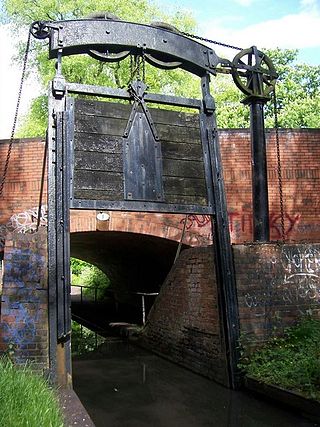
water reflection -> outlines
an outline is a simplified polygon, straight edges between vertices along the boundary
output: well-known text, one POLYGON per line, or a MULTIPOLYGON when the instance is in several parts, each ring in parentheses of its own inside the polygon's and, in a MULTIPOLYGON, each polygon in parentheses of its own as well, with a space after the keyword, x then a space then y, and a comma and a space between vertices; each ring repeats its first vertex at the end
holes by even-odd
POLYGON ((241 392, 233 392, 191 372, 154 355, 137 348, 118 343, 105 348, 103 352, 92 355, 89 359, 75 360, 73 364, 74 388, 95 423, 97 427, 202 427, 206 426, 229 427, 309 427, 317 425, 296 415, 241 392))

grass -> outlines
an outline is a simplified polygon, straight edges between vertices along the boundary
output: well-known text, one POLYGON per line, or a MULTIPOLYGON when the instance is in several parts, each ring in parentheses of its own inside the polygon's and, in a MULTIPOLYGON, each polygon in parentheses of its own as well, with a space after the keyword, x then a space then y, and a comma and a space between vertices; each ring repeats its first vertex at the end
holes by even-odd
POLYGON ((64 423, 57 398, 53 390, 48 385, 47 381, 39 375, 32 372, 31 368, 27 366, 15 366, 8 358, 4 357, 0 359, 0 426, 7 427, 63 427, 64 423))
POLYGON ((308 398, 314 399, 320 401, 320 320, 316 319, 307 318, 302 320, 295 326, 287 329, 283 337, 274 337, 262 348, 253 352, 248 352, 244 351, 240 366, 245 374, 265 383, 278 386, 301 394, 308 398))

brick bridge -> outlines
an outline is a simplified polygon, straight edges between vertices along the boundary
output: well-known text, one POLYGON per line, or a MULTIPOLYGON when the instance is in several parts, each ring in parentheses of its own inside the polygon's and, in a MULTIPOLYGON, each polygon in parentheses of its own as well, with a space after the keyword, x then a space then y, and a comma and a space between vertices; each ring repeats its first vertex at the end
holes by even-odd
MULTIPOLYGON (((317 241, 320 236, 320 227, 317 210, 320 205, 319 183, 320 179, 319 163, 320 157, 320 129, 305 129, 303 130, 280 130, 286 238, 290 241, 317 241)), ((221 130, 220 140, 232 243, 240 243, 252 240, 251 198, 251 175, 250 134, 248 130, 221 130)), ((38 206, 40 186, 44 141, 39 138, 16 140, 13 145, 12 155, 4 192, 4 196, 0 203, 0 224, 5 225, 12 215, 19 215, 22 222, 26 211, 38 206)), ((133 213, 127 214, 110 213, 110 219, 106 225, 96 219, 96 212, 91 211, 81 212, 72 210, 71 225, 71 232, 97 231, 115 231, 145 234, 176 241, 180 240, 184 216, 178 215, 149 214, 146 219, 145 215, 133 213)), ((280 216, 275 134, 271 129, 267 134, 267 146, 271 240, 278 240, 280 236, 280 216)), ((211 238, 209 220, 206 216, 194 216, 190 215, 187 220, 187 231, 185 235, 185 243, 191 246, 197 246, 209 243, 211 238)), ((0 144, 1 166, 2 171, 9 141, 3 140, 0 144)), ((46 187, 45 189, 43 204, 46 204, 46 187)))
MULTIPOLYGON (((181 240, 184 221, 187 221, 182 243, 186 246, 205 246, 212 243, 210 220, 206 215, 189 215, 186 220, 185 215, 108 212, 108 221, 99 221, 96 211, 73 211, 71 215, 71 255, 95 264, 107 273, 117 284, 124 283, 133 290, 142 289, 151 291, 158 289, 172 266, 176 248, 176 242, 181 240)), ((318 241, 320 237, 320 225, 318 220, 317 209, 320 204, 319 184, 320 180, 318 165, 320 158, 320 130, 286 130, 280 131, 284 199, 285 203, 285 230, 288 241, 318 241)), ((12 229, 17 228, 22 232, 27 223, 35 223, 36 207, 39 203, 39 198, 44 146, 44 140, 38 139, 16 140, 13 146, 11 161, 1 206, 0 224, 6 225, 11 217, 10 225, 12 229)), ((251 192, 250 137, 249 130, 226 130, 220 132, 220 139, 228 203, 229 220, 232 244, 252 241, 251 192)), ((275 136, 274 131, 268 131, 267 136, 271 240, 278 240, 281 236, 279 198, 276 155, 275 136)), ((1 141, 0 146, 2 163, 5 158, 8 141, 1 141)), ((42 201, 46 205, 46 187, 42 201)))
MULTIPOLYGON (((213 272, 210 226, 208 216, 196 216, 109 212, 105 220, 99 220, 99 211, 71 211, 71 255, 92 262, 108 273, 115 286, 133 290, 153 290, 162 284, 161 293, 151 313, 144 335, 145 345, 165 354, 172 359, 181 362, 210 377, 226 382, 226 370, 222 340, 223 332, 219 316, 217 292, 213 272), (172 269, 172 265, 185 220, 186 229, 183 239, 184 251, 172 269)), ((242 245, 252 240, 250 138, 248 130, 221 131, 220 139, 228 204, 229 221, 235 261, 241 328, 243 332, 263 340, 275 325, 292 322, 301 311, 318 310, 320 286, 320 247, 315 244, 303 244, 298 242, 318 242, 320 237, 320 225, 318 221, 319 193, 320 130, 280 130, 284 201, 285 205, 285 228, 288 245, 242 245), (257 268, 260 272, 257 281, 257 268), (273 299, 270 306, 270 294, 273 299)), ((37 234, 23 234, 35 226, 39 196, 44 143, 40 138, 14 141, 12 156, 1 206, 2 236, 5 240, 4 277, 1 314, 2 349, 13 346, 18 360, 33 358, 41 368, 48 368, 48 343, 46 265, 46 238, 45 227, 37 234)), ((280 239, 280 217, 275 138, 274 131, 267 131, 267 140, 271 239, 280 239)), ((2 141, 0 145, 2 170, 9 141, 2 141)), ((46 188, 42 204, 46 205, 46 188)), ((41 221, 45 223, 45 212, 41 221)))

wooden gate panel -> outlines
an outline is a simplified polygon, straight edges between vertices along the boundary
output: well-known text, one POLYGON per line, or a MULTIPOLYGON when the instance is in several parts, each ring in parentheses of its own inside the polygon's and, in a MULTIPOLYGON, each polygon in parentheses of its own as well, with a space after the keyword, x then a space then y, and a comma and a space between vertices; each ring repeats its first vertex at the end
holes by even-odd
POLYGON ((72 162, 74 166, 73 176, 74 198, 80 200, 121 201, 130 199, 135 200, 153 200, 160 203, 199 206, 199 213, 208 206, 207 187, 204 165, 204 159, 198 115, 160 109, 149 109, 159 140, 155 143, 160 145, 159 150, 154 153, 148 149, 140 155, 142 164, 142 158, 146 154, 153 154, 156 174, 162 174, 156 178, 153 174, 149 172, 149 179, 155 183, 149 183, 149 188, 155 188, 155 197, 151 194, 145 195, 144 188, 135 193, 130 188, 134 188, 135 181, 141 181, 138 176, 129 180, 132 160, 130 156, 135 155, 134 162, 139 163, 139 155, 134 148, 129 157, 128 150, 129 139, 124 136, 132 108, 131 105, 80 99, 74 99, 74 136, 73 141, 74 153, 72 162))

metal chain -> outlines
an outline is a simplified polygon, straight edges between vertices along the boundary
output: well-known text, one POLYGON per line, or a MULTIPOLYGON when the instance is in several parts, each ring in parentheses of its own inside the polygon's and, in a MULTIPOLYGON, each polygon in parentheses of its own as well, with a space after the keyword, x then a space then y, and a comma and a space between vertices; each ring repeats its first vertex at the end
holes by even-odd
POLYGON ((142 81, 145 82, 146 73, 145 72, 145 57, 143 52, 142 55, 138 55, 133 57, 134 56, 130 55, 130 78, 126 85, 128 85, 132 82, 135 77, 135 75, 139 81, 141 78, 141 67, 142 69, 142 81))
POLYGON ((274 87, 273 96, 274 118, 275 129, 276 141, 277 165, 278 182, 279 190, 280 207, 281 227, 281 238, 284 243, 285 241, 285 236, 284 213, 283 190, 282 175, 281 160, 280 149, 279 130, 278 115, 278 111, 276 91, 274 87))
POLYGON ((28 34, 28 38, 26 47, 23 60, 23 64, 21 77, 16 107, 15 112, 12 129, 9 143, 7 155, 3 173, 2 180, 0 186, 0 197, 2 197, 3 191, 8 170, 9 164, 13 143, 17 122, 20 104, 22 91, 25 78, 27 64, 29 51, 30 49, 31 33, 29 30, 28 34))
POLYGON ((223 43, 199 36, 189 33, 180 31, 181 34, 190 38, 191 38, 217 45, 233 49, 240 51, 244 49, 242 48, 228 44, 223 43))

